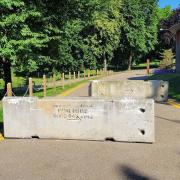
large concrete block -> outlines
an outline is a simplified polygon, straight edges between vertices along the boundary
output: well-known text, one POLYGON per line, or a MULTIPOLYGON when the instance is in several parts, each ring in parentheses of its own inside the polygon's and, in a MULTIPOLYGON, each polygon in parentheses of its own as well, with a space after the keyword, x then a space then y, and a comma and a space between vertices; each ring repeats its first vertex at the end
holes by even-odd
POLYGON ((95 81, 91 81, 89 89, 90 96, 95 97, 99 97, 118 98, 126 97, 137 98, 152 98, 156 101, 159 102, 163 102, 168 100, 168 95, 169 83, 166 81, 161 81, 157 80, 147 81, 132 80, 122 81, 109 81, 93 80, 95 81))
POLYGON ((113 138, 117 141, 144 142, 154 142, 154 100, 150 99, 146 100, 141 99, 119 99, 115 100, 111 99, 85 98, 47 98, 43 99, 33 98, 7 97, 3 99, 4 123, 4 129, 5 137, 10 138, 30 138, 34 136, 41 138, 69 139, 92 140, 104 140, 107 138, 113 138))

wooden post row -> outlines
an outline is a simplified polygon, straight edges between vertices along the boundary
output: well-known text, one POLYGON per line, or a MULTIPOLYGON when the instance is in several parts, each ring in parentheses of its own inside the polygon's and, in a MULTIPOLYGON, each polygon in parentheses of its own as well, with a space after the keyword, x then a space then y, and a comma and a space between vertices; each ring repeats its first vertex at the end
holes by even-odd
POLYGON ((86 79, 86 70, 84 70, 84 79, 86 79))
POLYGON ((80 71, 78 71, 78 79, 80 79, 80 71))
POLYGON ((55 92, 56 90, 56 76, 57 75, 53 74, 53 88, 55 92))
POLYGON ((147 74, 150 74, 150 61, 151 60, 147 59, 147 74))
POLYGON ((64 81, 65 77, 64 73, 62 73, 62 87, 64 90, 64 81))
POLYGON ((45 98, 47 94, 46 92, 47 88, 46 90, 46 83, 47 85, 46 80, 46 75, 43 75, 43 93, 45 98))
POLYGON ((29 78, 29 96, 32 97, 33 95, 33 85, 32 78, 29 78))
POLYGON ((76 73, 74 71, 74 81, 76 78, 76 73))
POLYGON ((12 84, 11 83, 7 83, 7 95, 8 97, 12 97, 12 84))
POLYGON ((98 69, 97 68, 96 73, 97 78, 99 74, 98 69))
POLYGON ((90 70, 88 70, 88 78, 90 78, 90 70))

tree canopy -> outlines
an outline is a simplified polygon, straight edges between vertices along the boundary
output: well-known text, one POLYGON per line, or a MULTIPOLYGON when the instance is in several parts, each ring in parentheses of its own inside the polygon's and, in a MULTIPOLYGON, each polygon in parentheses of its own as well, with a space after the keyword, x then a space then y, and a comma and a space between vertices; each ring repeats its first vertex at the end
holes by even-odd
POLYGON ((11 81, 11 68, 16 73, 22 73, 29 75, 38 72, 44 73, 60 71, 82 70, 86 68, 94 69, 103 67, 105 63, 110 64, 118 64, 123 63, 130 67, 135 60, 149 55, 154 48, 157 42, 158 24, 159 20, 164 18, 168 14, 158 10, 157 0, 109 0, 107 1, 101 0, 18 0, 14 1, 10 0, 0 0, 0 60, 1 64, 0 69, 2 69, 5 82, 11 81))

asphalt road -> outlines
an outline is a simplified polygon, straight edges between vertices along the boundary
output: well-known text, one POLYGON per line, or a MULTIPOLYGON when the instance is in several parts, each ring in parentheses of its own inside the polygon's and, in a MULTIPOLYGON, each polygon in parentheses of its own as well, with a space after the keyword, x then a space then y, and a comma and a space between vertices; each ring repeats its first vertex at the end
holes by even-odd
MULTIPOLYGON (((0 180, 59 180, 117 180, 125 180, 123 179, 136 180, 160 179, 167 180, 180 179, 180 109, 174 107, 167 104, 155 104, 155 123, 156 141, 154 144, 132 143, 111 142, 107 141, 103 142, 94 141, 48 140, 40 140, 36 139, 24 140, 8 140, 0 141, 0 180)), ((108 80, 133 78, 140 79, 144 77, 144 71, 134 71, 132 72, 127 72, 104 78, 108 80)), ((70 95, 72 96, 87 96, 88 92, 88 83, 70 95)))

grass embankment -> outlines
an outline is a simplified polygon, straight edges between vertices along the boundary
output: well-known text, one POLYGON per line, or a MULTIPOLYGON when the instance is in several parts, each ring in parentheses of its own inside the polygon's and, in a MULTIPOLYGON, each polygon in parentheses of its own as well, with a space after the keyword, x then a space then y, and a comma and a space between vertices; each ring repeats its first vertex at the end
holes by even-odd
POLYGON ((153 75, 148 77, 147 80, 161 80, 168 81, 169 83, 169 97, 178 100, 176 101, 180 101, 180 74, 163 74, 159 75, 159 74, 157 75, 153 75))

